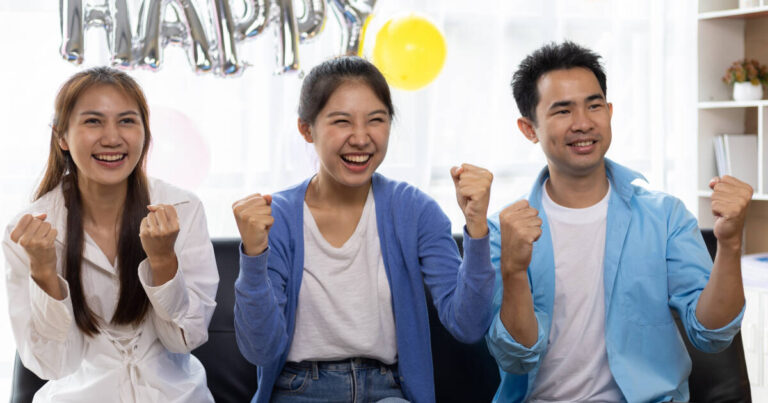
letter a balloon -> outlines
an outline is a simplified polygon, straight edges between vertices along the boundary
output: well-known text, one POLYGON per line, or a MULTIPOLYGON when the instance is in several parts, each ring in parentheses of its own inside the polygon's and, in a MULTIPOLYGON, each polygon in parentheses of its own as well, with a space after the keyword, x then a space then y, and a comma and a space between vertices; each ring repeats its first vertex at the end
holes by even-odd
POLYGON ((384 24, 377 34, 373 51, 373 63, 380 69, 391 86, 406 90, 417 90, 429 84, 440 72, 444 63, 446 54, 446 47, 443 35, 430 21, 423 17, 413 14, 400 17, 392 18, 384 24))

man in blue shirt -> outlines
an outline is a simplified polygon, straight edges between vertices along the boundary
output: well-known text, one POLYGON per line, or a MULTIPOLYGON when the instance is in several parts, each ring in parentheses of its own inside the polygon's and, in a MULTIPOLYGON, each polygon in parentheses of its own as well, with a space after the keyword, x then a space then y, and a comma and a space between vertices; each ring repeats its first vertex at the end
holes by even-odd
POLYGON ((740 259, 745 213, 753 192, 748 185, 732 177, 713 178, 710 184, 718 250, 713 265, 695 220, 678 199, 664 193, 648 191, 631 183, 642 176, 603 157, 610 146, 612 106, 606 99, 606 77, 596 53, 570 42, 543 46, 523 60, 513 78, 513 92, 522 117, 518 121, 519 130, 532 142, 540 144, 548 161, 527 198, 510 205, 489 219, 492 261, 497 271, 494 320, 487 336, 489 348, 501 369, 502 380, 495 400, 504 402, 619 401, 687 401, 689 394, 687 380, 692 365, 669 308, 676 310, 694 347, 712 353, 726 348, 740 327, 744 306, 740 259))

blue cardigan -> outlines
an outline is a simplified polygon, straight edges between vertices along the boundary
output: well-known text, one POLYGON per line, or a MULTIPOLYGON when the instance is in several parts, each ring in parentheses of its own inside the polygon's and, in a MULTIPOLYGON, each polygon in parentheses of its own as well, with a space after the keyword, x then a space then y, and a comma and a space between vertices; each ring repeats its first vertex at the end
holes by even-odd
MULTIPOLYGON (((390 180, 379 174, 373 174, 372 183, 382 256, 390 285, 396 330, 399 372, 404 395, 412 402, 431 402, 435 401, 429 325, 424 284, 428 287, 442 323, 457 340, 468 343, 481 339, 492 321, 491 305, 494 281, 494 272, 490 260, 488 237, 473 240, 464 232, 465 258, 462 262, 452 235, 450 222, 434 200, 413 186, 390 180)), ((251 402, 268 402, 276 379, 284 366, 292 341, 304 260, 303 229, 303 202, 310 179, 298 185, 273 195, 272 210, 275 222, 270 232, 268 250, 258 256, 247 256, 241 251, 239 276, 235 283, 235 326, 237 343, 244 357, 258 367, 258 389, 251 402)))

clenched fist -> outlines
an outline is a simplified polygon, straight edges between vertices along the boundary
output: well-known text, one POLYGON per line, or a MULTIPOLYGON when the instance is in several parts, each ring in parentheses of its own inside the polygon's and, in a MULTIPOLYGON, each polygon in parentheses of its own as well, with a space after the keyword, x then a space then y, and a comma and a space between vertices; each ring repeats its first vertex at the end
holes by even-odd
POLYGON ((493 176, 491 172, 482 168, 468 164, 462 164, 461 167, 455 167, 451 168, 451 174, 456 190, 457 201, 465 217, 468 234, 473 238, 481 238, 487 235, 488 231, 487 222, 487 213, 489 201, 490 191, 493 176))
POLYGON ((714 229, 714 234, 719 242, 735 248, 741 248, 742 235, 742 231, 744 227, 746 212, 748 206, 752 198, 753 190, 749 185, 733 177, 727 175, 722 177, 715 177, 710 181, 709 186, 713 191, 712 196, 712 212, 715 218, 714 229))
POLYGON ((542 220, 538 215, 538 211, 530 206, 527 200, 521 200, 504 209, 500 214, 501 240, 501 263, 502 273, 507 275, 526 271, 531 261, 534 242, 542 235, 542 220))
POLYGON ((11 232, 10 237, 12 241, 18 243, 26 252, 30 260, 30 273, 33 279, 40 281, 44 281, 57 277, 56 268, 56 251, 54 242, 57 235, 57 230, 51 226, 51 224, 45 221, 47 215, 45 214, 34 216, 30 214, 25 214, 19 221, 11 232))
POLYGON ((270 195, 262 195, 257 193, 240 200, 233 204, 233 211, 241 238, 245 254, 251 256, 257 256, 264 252, 268 246, 268 234, 274 220, 271 214, 271 206, 272 199, 270 195))
POLYGON ((150 266, 155 269, 158 263, 175 262, 176 260, 174 249, 175 242, 179 232, 179 224, 176 209, 171 205, 160 204, 147 206, 150 212, 141 222, 139 234, 143 248, 150 262, 150 266))

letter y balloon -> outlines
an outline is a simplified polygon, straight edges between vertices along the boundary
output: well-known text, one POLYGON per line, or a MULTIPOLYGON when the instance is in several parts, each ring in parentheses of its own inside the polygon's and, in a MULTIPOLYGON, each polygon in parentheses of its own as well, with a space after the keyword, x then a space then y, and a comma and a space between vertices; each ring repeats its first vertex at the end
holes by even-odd
POLYGON ((276 35, 277 73, 299 71, 299 44, 311 40, 323 32, 328 8, 332 10, 341 28, 341 44, 338 55, 360 54, 364 27, 373 10, 376 0, 117 0, 60 0, 60 22, 62 41, 60 52, 65 60, 77 64, 83 63, 85 43, 85 30, 93 28, 103 28, 107 36, 111 65, 123 68, 141 68, 156 70, 162 67, 164 48, 170 44, 183 47, 195 72, 202 74, 209 73, 229 77, 241 74, 245 65, 238 57, 238 45, 262 34, 267 27, 273 27, 276 35))

